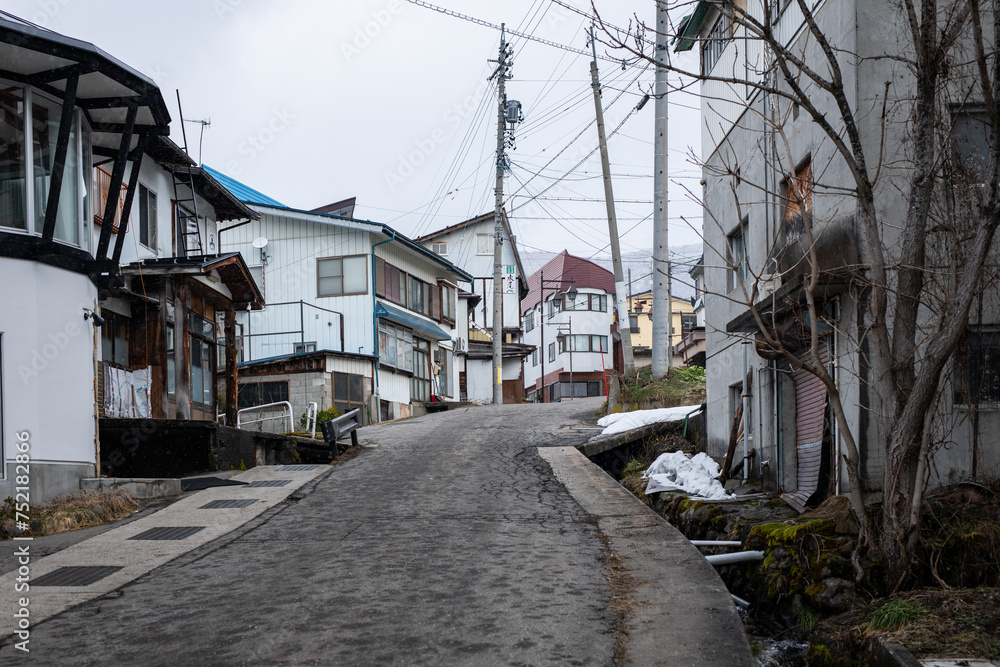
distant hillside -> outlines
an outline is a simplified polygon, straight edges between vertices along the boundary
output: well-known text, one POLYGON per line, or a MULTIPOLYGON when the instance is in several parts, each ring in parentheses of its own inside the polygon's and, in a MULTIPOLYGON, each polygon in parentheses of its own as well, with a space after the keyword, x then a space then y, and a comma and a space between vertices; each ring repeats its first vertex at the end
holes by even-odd
MULTIPOLYGON (((671 276, 671 292, 676 298, 689 299, 695 294, 688 272, 702 254, 702 245, 684 245, 670 248, 669 256, 672 263, 671 276)), ((652 251, 632 251, 623 254, 622 261, 625 283, 629 285, 629 272, 631 268, 631 293, 636 294, 651 290, 652 286, 652 251)), ((537 271, 557 254, 541 251, 529 251, 521 249, 520 254, 525 271, 530 275, 537 271)), ((613 270, 610 254, 603 254, 586 258, 611 271, 613 270)))

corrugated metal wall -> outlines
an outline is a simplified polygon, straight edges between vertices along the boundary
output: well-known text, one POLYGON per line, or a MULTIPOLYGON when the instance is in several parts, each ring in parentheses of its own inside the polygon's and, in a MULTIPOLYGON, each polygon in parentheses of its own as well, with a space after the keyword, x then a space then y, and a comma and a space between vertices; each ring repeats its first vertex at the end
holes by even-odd
MULTIPOLYGON (((818 377, 804 370, 796 369, 791 373, 795 388, 796 414, 795 429, 796 433, 797 475, 797 490, 782 495, 783 499, 801 512, 809 500, 818 489, 822 464, 824 430, 828 395, 826 387, 818 377)), ((829 351, 827 341, 820 340, 820 356, 824 364, 829 364, 829 351)))

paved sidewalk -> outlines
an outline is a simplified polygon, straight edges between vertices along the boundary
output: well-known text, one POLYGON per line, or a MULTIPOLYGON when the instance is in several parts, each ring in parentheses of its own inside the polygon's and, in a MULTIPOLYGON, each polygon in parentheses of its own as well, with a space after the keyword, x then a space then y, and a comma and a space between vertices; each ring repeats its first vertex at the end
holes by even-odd
MULTIPOLYGON (((33 626, 65 610, 113 591, 177 557, 230 532, 276 505, 308 482, 332 471, 330 466, 259 466, 231 478, 247 485, 214 487, 190 493, 160 510, 134 521, 129 521, 46 556, 35 558, 31 556, 33 540, 14 540, 4 543, 6 572, 0 579, 0 609, 13 611, 20 608, 19 599, 28 598, 29 621, 33 626), (114 572, 88 585, 48 586, 39 585, 44 577, 66 567, 117 568, 114 572), (141 535, 158 528, 160 537, 167 528, 188 528, 191 534, 179 539, 136 539, 141 535), (237 501, 234 508, 203 509, 204 505, 220 501, 237 501), (14 562, 26 563, 27 577, 14 562), (19 592, 19 584, 28 584, 27 592, 19 592)), ((19 619, 10 612, 0 615, 0 638, 16 635, 19 619)), ((90 570, 91 577, 98 572, 90 570)))

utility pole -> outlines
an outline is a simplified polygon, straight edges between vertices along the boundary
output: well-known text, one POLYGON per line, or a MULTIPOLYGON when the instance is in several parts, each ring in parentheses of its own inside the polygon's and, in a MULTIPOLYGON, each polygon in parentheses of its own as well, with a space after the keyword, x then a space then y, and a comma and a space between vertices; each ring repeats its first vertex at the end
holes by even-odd
POLYGON ((615 301, 623 350, 625 375, 634 374, 634 361, 628 315, 628 308, 619 241, 604 123, 597 63, 596 42, 592 26, 590 32, 594 58, 591 64, 592 85, 596 110, 597 124, 609 229, 616 294, 615 301))
POLYGON ((503 343, 502 323, 503 319, 503 268, 502 261, 503 227, 502 223, 503 177, 507 164, 505 149, 508 143, 508 122, 512 125, 520 120, 520 104, 514 101, 508 106, 505 90, 505 81, 510 78, 510 51, 505 39, 504 23, 502 26, 498 60, 494 61, 499 65, 490 78, 496 77, 498 85, 498 116, 496 162, 495 205, 495 230, 493 289, 493 327, 492 354, 495 379, 493 386, 493 403, 498 405, 503 403, 502 347, 503 343))
POLYGON ((656 0, 657 22, 656 37, 655 102, 653 257, 651 372, 654 377, 662 377, 667 374, 672 361, 670 273, 668 237, 668 103, 667 37, 668 27, 667 4, 665 0, 656 0))

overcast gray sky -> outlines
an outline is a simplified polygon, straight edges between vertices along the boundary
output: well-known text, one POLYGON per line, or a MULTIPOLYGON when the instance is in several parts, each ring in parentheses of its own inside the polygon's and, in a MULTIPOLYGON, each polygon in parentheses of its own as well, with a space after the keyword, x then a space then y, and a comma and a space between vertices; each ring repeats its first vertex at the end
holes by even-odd
MULTIPOLYGON (((493 209, 496 85, 487 81, 499 46, 499 31, 399 0, 314 1, 214 0, 7 0, 5 10, 56 31, 91 42, 157 81, 174 118, 172 137, 182 143, 174 89, 180 89, 185 118, 212 120, 204 130, 202 161, 293 207, 308 209, 355 195, 359 217, 388 223, 407 235, 417 236, 493 209)), ((507 84, 508 98, 521 101, 525 120, 515 133, 517 149, 509 152, 513 171, 504 184, 514 231, 524 248, 589 256, 607 253, 608 237, 598 154, 535 200, 529 199, 554 183, 598 144, 594 125, 570 143, 594 118, 588 57, 513 36, 513 77, 507 84)), ((646 249, 652 246, 653 102, 631 116, 609 144, 623 252, 646 249)), ((586 46, 587 19, 548 0, 508 0, 501 2, 435 0, 435 5, 581 50, 586 46)), ((683 185, 698 193, 700 173, 685 154, 701 147, 696 97, 676 94, 670 107, 670 171, 676 182, 670 188, 671 246, 701 243, 682 216, 699 226, 700 208, 688 200, 683 185)), ((653 84, 653 70, 600 61, 608 133, 617 126, 653 84)), ((655 0, 595 0, 604 20, 623 27, 637 17, 653 24, 655 0)), ((201 125, 186 122, 190 153, 197 161, 201 125)), ((589 11, 589 1, 575 0, 569 4, 589 11)))

